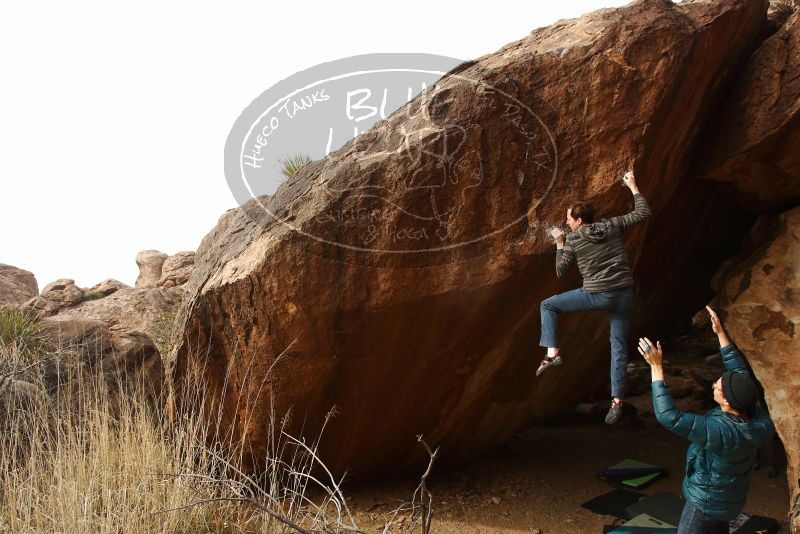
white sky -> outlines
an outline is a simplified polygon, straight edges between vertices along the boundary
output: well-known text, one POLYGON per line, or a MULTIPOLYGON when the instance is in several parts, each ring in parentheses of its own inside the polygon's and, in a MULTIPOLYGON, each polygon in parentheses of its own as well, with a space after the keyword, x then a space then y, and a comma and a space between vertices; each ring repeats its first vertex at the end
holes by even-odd
POLYGON ((133 258, 140 249, 158 249, 168 254, 195 249, 225 210, 237 206, 223 175, 223 146, 234 121, 250 101, 279 80, 319 63, 358 54, 382 52, 424 52, 469 59, 489 53, 537 28, 602 7, 625 5, 625 0, 491 1, 476 3, 408 0, 382 3, 311 2, 221 2, 216 4, 165 2, 95 2, 2 2, 0 11, 0 261, 35 273, 40 288, 58 278, 74 278, 79 286, 89 286, 110 277, 133 285, 138 271, 133 258))

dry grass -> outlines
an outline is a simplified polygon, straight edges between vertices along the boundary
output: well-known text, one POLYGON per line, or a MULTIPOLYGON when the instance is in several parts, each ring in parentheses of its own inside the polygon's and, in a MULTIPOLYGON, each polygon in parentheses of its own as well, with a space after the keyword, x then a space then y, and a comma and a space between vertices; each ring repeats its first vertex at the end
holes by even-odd
MULTIPOLYGON (((172 511, 157 512, 183 506, 197 500, 233 495, 226 483, 190 475, 220 473, 220 462, 200 439, 203 429, 197 419, 186 417, 173 427, 166 425, 143 384, 121 388, 79 365, 65 366, 68 370, 60 373, 58 391, 46 394, 44 372, 31 373, 28 365, 20 367, 16 361, 21 355, 14 351, 2 350, 7 369, 22 369, 25 377, 6 374, 0 394, 2 427, 0 439, 0 531, 18 533, 33 532, 94 533, 140 532, 264 532, 268 525, 262 514, 240 503, 212 502, 172 511)), ((79 359, 84 355, 78 350, 57 355, 62 360, 71 357, 79 359)))
POLYGON ((14 353, 17 360, 23 357, 32 356, 46 349, 47 338, 42 333, 40 317, 31 310, 23 309, 8 305, 0 305, 0 347, 7 353, 14 353))
MULTIPOLYGON (((97 345, 90 340, 79 346, 64 346, 54 339, 43 339, 39 323, 8 310, 0 310, 0 323, 8 334, 0 345, 0 532, 85 533, 295 532, 360 533, 340 487, 341 479, 334 478, 317 454, 317 441, 308 443, 285 433, 287 414, 280 419, 274 412, 270 414, 268 451, 264 469, 256 479, 238 469, 246 455, 245 446, 215 432, 197 415, 219 413, 205 405, 199 380, 187 380, 183 390, 175 392, 168 380, 164 390, 155 393, 144 381, 144 373, 133 376, 97 365, 97 345), (168 420, 166 414, 176 414, 174 397, 193 409, 168 420)), ((430 524, 430 497, 426 495, 424 481, 409 504, 398 507, 386 519, 384 533, 394 526, 399 514, 410 512, 420 522, 430 524)), ((262 394, 262 387, 246 389, 262 394)), ((224 428, 215 420, 213 428, 224 428)))
MULTIPOLYGON (((290 525, 311 531, 340 530, 340 517, 333 511, 333 522, 327 518, 327 510, 337 507, 341 493, 322 494, 322 505, 313 505, 306 495, 314 450, 282 433, 281 424, 273 426, 275 458, 261 480, 255 481, 237 469, 229 442, 225 459, 209 439, 206 425, 190 413, 169 422, 165 419, 165 399, 175 397, 169 388, 154 399, 153 391, 135 377, 119 375, 88 364, 92 346, 64 347, 53 341, 45 354, 31 355, 30 344, 7 339, 0 348, 0 532, 24 533, 29 532, 91 533, 283 532, 298 531, 290 525), (292 458, 291 466, 281 458, 292 458)), ((202 413, 203 398, 197 391, 181 391, 182 399, 194 395, 192 404, 202 413)), ((22 325, 25 339, 36 339, 40 332, 25 319, 22 325)), ((17 316, 7 319, 16 325, 17 316)))

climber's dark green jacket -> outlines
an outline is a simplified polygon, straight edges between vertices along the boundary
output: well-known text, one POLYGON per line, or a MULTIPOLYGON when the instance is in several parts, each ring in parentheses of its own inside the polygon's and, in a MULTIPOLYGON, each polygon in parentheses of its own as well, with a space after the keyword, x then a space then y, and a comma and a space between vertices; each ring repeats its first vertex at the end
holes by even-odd
MULTIPOLYGON (((722 521, 730 521, 740 513, 745 503, 759 446, 771 439, 774 432, 774 426, 763 407, 759 403, 751 419, 747 420, 722 411, 719 406, 701 416, 676 409, 666 384, 661 379, 652 383, 654 410, 658 421, 669 430, 692 441, 687 452, 684 477, 682 485, 684 496, 693 506, 722 521)), ((733 344, 720 349, 725 369, 748 374, 744 358, 733 344)))

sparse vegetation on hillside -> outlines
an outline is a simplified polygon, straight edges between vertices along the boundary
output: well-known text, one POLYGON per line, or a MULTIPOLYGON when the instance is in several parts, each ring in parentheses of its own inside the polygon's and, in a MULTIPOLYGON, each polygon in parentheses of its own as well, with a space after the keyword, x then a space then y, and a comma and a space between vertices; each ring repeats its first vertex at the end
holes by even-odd
POLYGON ((105 296, 107 296, 105 294, 99 291, 87 291, 89 292, 85 292, 82 296, 81 302, 89 301, 92 300, 96 300, 105 296))

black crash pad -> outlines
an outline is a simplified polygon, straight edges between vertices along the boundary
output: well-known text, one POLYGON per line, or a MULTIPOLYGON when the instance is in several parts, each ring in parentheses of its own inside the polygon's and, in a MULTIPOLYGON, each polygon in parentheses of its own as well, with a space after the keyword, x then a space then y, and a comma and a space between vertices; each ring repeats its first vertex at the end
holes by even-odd
POLYGON ((626 508, 634 504, 640 502, 638 501, 646 496, 640 493, 624 489, 616 489, 594 498, 582 504, 582 507, 591 511, 596 514, 613 516, 621 518, 625 515, 626 508))

